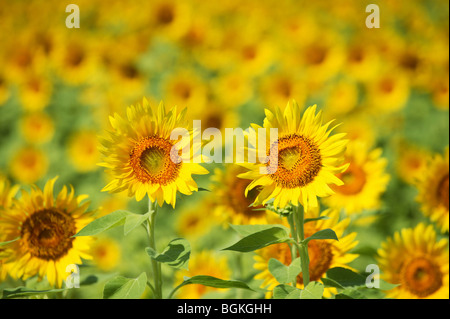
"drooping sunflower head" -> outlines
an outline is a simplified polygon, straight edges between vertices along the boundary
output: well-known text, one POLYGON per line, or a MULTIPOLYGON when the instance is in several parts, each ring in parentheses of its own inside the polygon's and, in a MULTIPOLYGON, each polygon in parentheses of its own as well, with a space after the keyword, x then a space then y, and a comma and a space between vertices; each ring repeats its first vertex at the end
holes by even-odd
POLYGON ((443 232, 449 231, 449 150, 447 147, 444 156, 439 155, 435 155, 433 159, 428 163, 427 167, 423 170, 422 174, 418 179, 419 181, 417 185, 419 192, 417 199, 422 205, 422 209, 423 213, 439 226, 443 232))
POLYGON ((439 298, 448 299, 449 293, 448 241, 444 239, 437 241, 437 237, 432 225, 427 225, 421 223, 414 228, 403 229, 387 239, 378 251, 378 262, 385 280, 392 283, 400 285, 387 292, 387 298, 410 299, 419 299, 426 298, 435 299, 439 298))
POLYGON ((101 139, 101 146, 100 151, 103 155, 104 162, 99 165, 106 167, 113 179, 102 191, 118 192, 127 190, 130 197, 134 195, 139 202, 147 194, 152 202, 156 200, 161 207, 164 202, 175 206, 177 190, 188 196, 198 189, 197 185, 193 179, 191 174, 205 174, 209 172, 199 165, 197 160, 189 156, 171 151, 178 141, 171 139, 171 134, 174 129, 188 127, 184 118, 185 110, 179 113, 175 107, 167 112, 162 102, 157 108, 149 105, 145 98, 142 105, 131 106, 127 108, 127 118, 125 119, 116 113, 110 120, 113 130, 101 139))
MULTIPOLYGON (((349 217, 339 221, 339 211, 333 209, 329 209, 322 212, 320 216, 326 216, 330 219, 316 221, 305 224, 305 237, 308 237, 320 230, 329 228, 334 230, 340 241, 328 240, 311 240, 308 244, 308 251, 310 262, 309 266, 310 278, 313 281, 318 281, 323 278, 328 270, 334 267, 340 267, 349 268, 348 264, 359 256, 350 252, 358 243, 355 239, 357 233, 345 233, 350 221, 349 217)), ((286 265, 290 265, 292 259, 290 247, 286 244, 276 244, 264 248, 256 252, 254 268, 260 272, 255 276, 255 279, 263 279, 262 286, 271 291, 279 284, 268 269, 268 263, 271 258, 275 258, 286 265)), ((303 288, 303 277, 301 273, 297 277, 297 287, 303 288)), ((308 216, 318 217, 319 215, 319 209, 313 209, 308 212, 308 216)), ((325 296, 329 296, 336 291, 331 288, 327 288, 325 292, 325 296)), ((284 218, 282 222, 288 227, 287 223, 284 218)))
MULTIPOLYGON (((278 137, 274 143, 269 142, 266 148, 266 163, 245 164, 249 171, 238 176, 252 180, 246 190, 247 192, 258 186, 261 190, 255 200, 255 204, 264 204, 274 197, 274 207, 284 207, 290 202, 295 205, 302 204, 305 208, 318 206, 317 197, 324 197, 334 193, 329 186, 331 184, 340 185, 344 183, 335 175, 344 172, 348 164, 342 165, 344 151, 348 141, 344 139, 345 133, 330 135, 333 128, 329 129, 331 122, 323 124, 321 111, 317 115, 315 105, 308 108, 301 117, 300 108, 296 102, 292 101, 288 103, 283 113, 278 107, 273 115, 272 111, 266 110, 266 117, 264 121, 264 129, 278 128, 278 137)), ((262 128, 257 125, 252 126, 256 129, 262 128)), ((271 139, 265 139, 267 143, 271 139)))
POLYGON ((89 248, 92 239, 88 237, 72 237, 92 220, 93 211, 87 211, 90 202, 82 202, 86 197, 85 195, 75 196, 73 188, 69 192, 65 185, 55 199, 53 191, 56 178, 47 181, 43 191, 34 185, 30 193, 23 190, 21 198, 14 201, 11 207, 5 210, 0 218, 0 229, 6 240, 12 242, 3 247, 4 262, 11 277, 25 279, 37 275, 40 280, 46 276, 50 285, 61 287, 63 281, 68 274, 65 269, 70 265, 83 263, 81 258, 90 259, 89 248))

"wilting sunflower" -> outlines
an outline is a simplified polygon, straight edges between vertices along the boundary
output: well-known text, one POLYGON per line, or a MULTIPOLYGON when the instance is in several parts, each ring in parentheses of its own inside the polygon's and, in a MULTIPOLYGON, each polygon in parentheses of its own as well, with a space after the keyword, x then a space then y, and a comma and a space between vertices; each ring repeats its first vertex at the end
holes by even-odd
POLYGON ((213 183, 210 190, 214 193, 214 213, 217 218, 222 221, 223 226, 227 228, 229 224, 261 224, 265 222, 266 218, 266 210, 261 210, 262 206, 258 207, 250 207, 258 193, 257 188, 251 189, 245 197, 245 190, 250 183, 250 181, 243 179, 237 177, 246 170, 238 165, 227 166, 225 170, 216 169, 212 178, 213 183))
POLYGON ((177 141, 170 139, 171 132, 176 128, 183 128, 188 127, 184 118, 185 110, 178 114, 176 107, 167 112, 162 102, 156 107, 149 105, 145 98, 142 105, 131 106, 127 108, 127 118, 123 119, 120 115, 116 114, 110 120, 113 130, 109 132, 107 136, 101 138, 101 152, 104 156, 104 162, 99 165, 106 167, 113 179, 108 185, 104 187, 102 191, 117 192, 127 190, 130 197, 135 196, 139 202, 147 194, 152 202, 156 200, 161 207, 164 202, 175 206, 177 190, 188 196, 199 189, 191 174, 208 174, 207 170, 197 163, 197 159, 185 154, 180 155, 170 151, 177 141))
MULTIPOLYGON (((192 256, 189 262, 189 270, 181 270, 176 273, 176 285, 182 283, 185 277, 191 277, 199 275, 210 276, 227 280, 231 277, 231 271, 229 267, 227 258, 223 256, 219 257, 209 251, 202 251, 192 256)), ((181 299, 199 299, 206 294, 212 292, 219 291, 219 289, 205 286, 198 284, 192 284, 182 287, 177 293, 177 297, 181 299)))
POLYGON ((422 210, 425 215, 429 217, 432 221, 437 223, 442 232, 448 232, 449 228, 449 150, 447 146, 444 156, 437 154, 431 161, 424 170, 422 175, 418 179, 417 185, 419 192, 417 199, 422 205, 422 210))
MULTIPOLYGON (((323 278, 328 270, 334 267, 338 267, 351 268, 347 265, 359 255, 348 252, 359 243, 355 240, 356 233, 344 234, 344 233, 350 222, 349 217, 339 221, 339 212, 336 210, 327 209, 320 214, 330 218, 305 224, 305 237, 308 237, 320 230, 329 228, 335 231, 339 241, 331 240, 311 240, 308 244, 308 251, 310 262, 309 267, 310 281, 318 281, 323 278)), ((275 258, 286 265, 290 265, 292 260, 290 247, 285 243, 268 246, 256 252, 254 268, 260 272, 254 278, 263 280, 261 286, 271 291, 279 284, 268 269, 268 263, 271 258, 275 258)), ((303 278, 301 273, 297 277, 297 288, 303 288, 303 278)), ((319 213, 318 209, 308 211, 309 216, 319 217, 319 213)), ((329 296, 336 291, 334 288, 326 288, 325 292, 325 296, 329 296)), ((284 219, 282 222, 288 226, 284 219)))
MULTIPOLYGON (((267 110, 264 122, 264 129, 278 128, 278 140, 271 145, 267 145, 266 149, 267 159, 266 163, 243 164, 249 171, 238 176, 252 181, 246 189, 246 194, 257 186, 261 189, 255 200, 255 205, 264 204, 274 197, 274 207, 284 207, 290 202, 295 205, 302 204, 307 211, 309 206, 318 207, 317 197, 324 197, 334 193, 328 185, 333 184, 340 186, 344 183, 335 175, 345 171, 349 164, 341 164, 346 145, 348 141, 342 138, 346 135, 343 133, 330 136, 331 131, 335 128, 328 129, 332 121, 322 125, 322 112, 316 113, 316 106, 309 107, 301 117, 300 108, 296 102, 288 102, 283 114, 277 107, 274 115, 271 111, 267 110), (272 156, 268 150, 272 150, 272 156)), ((252 126, 256 129, 261 128, 257 125, 252 126)))
POLYGON ((427 225, 421 223, 414 228, 403 229, 387 239, 378 250, 378 263, 382 271, 382 276, 387 282, 400 285, 387 292, 387 298, 410 299, 415 299, 424 298, 435 299, 440 298, 445 299, 449 299, 449 268, 448 239, 442 239, 437 241, 435 232, 432 225, 427 225))
POLYGON ((381 157, 382 150, 378 148, 370 151, 365 144, 355 141, 348 144, 345 154, 346 162, 350 164, 346 171, 337 175, 340 179, 344 181, 344 185, 336 186, 331 187, 336 193, 324 199, 324 203, 333 208, 343 208, 347 214, 361 213, 365 210, 373 210, 379 208, 380 204, 380 197, 386 189, 390 177, 385 171, 387 164, 387 160, 381 157))
POLYGON ((62 281, 67 277, 66 266, 73 264, 82 264, 82 258, 87 259, 91 258, 89 253, 91 237, 71 237, 92 221, 92 211, 87 211, 90 202, 83 202, 85 195, 75 196, 73 188, 69 191, 65 185, 54 199, 54 186, 56 178, 48 181, 43 190, 33 185, 30 193, 23 190, 21 198, 14 201, 11 207, 3 212, 0 218, 0 229, 5 241, 14 241, 3 247, 4 262, 11 277, 25 279, 37 275, 40 281, 45 275, 51 286, 62 287, 62 281))

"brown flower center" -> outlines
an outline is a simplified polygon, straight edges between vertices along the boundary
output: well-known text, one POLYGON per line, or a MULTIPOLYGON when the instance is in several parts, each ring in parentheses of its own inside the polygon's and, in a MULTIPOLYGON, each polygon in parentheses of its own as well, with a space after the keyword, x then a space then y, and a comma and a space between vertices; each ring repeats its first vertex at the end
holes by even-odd
POLYGON ((72 217, 63 211, 53 208, 40 210, 34 213, 23 222, 21 229, 21 238, 28 252, 34 257, 46 260, 57 260, 65 255, 72 248, 73 236, 76 232, 76 226, 72 217))
POLYGON ((140 140, 135 146, 130 154, 130 163, 136 177, 141 183, 146 183, 166 185, 178 177, 180 167, 182 165, 179 157, 171 152, 173 146, 171 142, 163 138, 157 137, 147 137, 140 140))
POLYGON ((303 136, 293 134, 281 138, 272 146, 273 150, 271 151, 272 155, 269 159, 267 167, 271 177, 275 182, 285 188, 291 188, 302 187, 312 182, 319 173, 322 166, 320 152, 317 146, 309 139, 303 136))
POLYGON ((252 207, 248 207, 253 203, 257 196, 260 191, 255 188, 249 191, 247 197, 245 197, 245 190, 250 183, 250 181, 245 179, 235 178, 233 182, 229 187, 229 192, 228 197, 230 205, 236 213, 244 214, 247 217, 261 217, 267 213, 263 210, 255 210, 263 207, 264 206, 252 207))
POLYGON ((426 297, 437 291, 443 284, 443 276, 438 266, 428 259, 424 257, 419 257, 411 260, 403 266, 401 273, 403 283, 410 292, 420 297, 426 297))

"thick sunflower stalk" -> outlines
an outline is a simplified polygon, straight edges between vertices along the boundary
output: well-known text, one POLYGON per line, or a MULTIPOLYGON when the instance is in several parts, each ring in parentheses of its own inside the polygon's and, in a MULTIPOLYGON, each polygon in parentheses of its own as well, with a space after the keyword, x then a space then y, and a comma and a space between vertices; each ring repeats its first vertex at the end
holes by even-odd
MULTIPOLYGON (((303 286, 309 285, 310 279, 308 244, 309 240, 305 236, 305 213, 318 207, 318 197, 330 196, 334 193, 330 187, 332 185, 340 186, 344 184, 336 175, 343 172, 348 168, 348 164, 343 164, 343 156, 348 140, 342 138, 346 135, 342 133, 329 136, 335 127, 329 128, 333 121, 323 124, 321 111, 316 114, 316 106, 308 107, 301 116, 301 107, 294 101, 290 101, 283 112, 278 108, 273 113, 267 109, 262 129, 278 128, 278 138, 276 142, 277 154, 273 155, 267 152, 268 160, 264 163, 244 164, 249 171, 238 176, 252 180, 245 192, 258 188, 260 191, 252 205, 266 205, 270 202, 269 207, 278 213, 287 217, 291 232, 292 240, 291 261, 299 256, 301 261, 301 275, 303 286)), ((256 129, 261 129, 259 125, 251 125, 256 129)), ((268 145, 269 150, 275 145, 268 145)))

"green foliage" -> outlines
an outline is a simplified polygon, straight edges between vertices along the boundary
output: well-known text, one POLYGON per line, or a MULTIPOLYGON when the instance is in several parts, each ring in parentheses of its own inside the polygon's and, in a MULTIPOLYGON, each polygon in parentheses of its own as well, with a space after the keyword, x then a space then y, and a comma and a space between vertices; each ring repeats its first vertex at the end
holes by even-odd
POLYGON ((271 274, 276 278, 279 283, 284 284, 290 283, 296 280, 297 275, 301 272, 301 265, 300 258, 294 259, 288 267, 276 259, 270 258, 268 265, 268 269, 271 274))
POLYGON ((127 278, 120 276, 114 278, 107 282, 104 288, 103 293, 103 299, 138 299, 141 297, 145 290, 147 282, 147 277, 145 272, 144 272, 136 278, 127 278))
POLYGON ((186 239, 178 238, 171 241, 162 253, 158 254, 155 250, 150 247, 146 247, 146 252, 150 257, 158 262, 166 264, 177 269, 188 269, 188 265, 191 251, 191 248, 189 243, 186 239))
POLYGON ((28 297, 36 295, 45 295, 57 293, 65 291, 67 289, 58 289, 40 290, 36 290, 21 286, 16 288, 10 289, 4 289, 3 292, 2 299, 11 299, 21 297, 28 297))
POLYGON ((124 225, 124 235, 128 235, 134 229, 139 226, 147 220, 152 212, 149 212, 145 214, 136 214, 128 211, 122 210, 118 210, 94 220, 78 232, 74 237, 81 236, 89 236, 96 235, 108 230, 119 226, 124 225))
POLYGON ((329 239, 338 240, 337 236, 333 230, 331 229, 322 229, 324 230, 320 230, 304 240, 303 243, 306 245, 309 241, 314 240, 316 240, 321 239, 319 240, 329 239))
POLYGON ((276 286, 273 290, 273 299, 298 299, 300 296, 301 290, 295 287, 289 285, 283 284, 276 286))
POLYGON ((287 242, 290 240, 288 232, 286 228, 278 225, 263 230, 257 231, 248 235, 240 240, 236 243, 222 250, 229 250, 241 252, 249 252, 266 247, 270 245, 287 242))
POLYGON ((300 299, 322 299, 324 288, 323 284, 316 282, 312 281, 314 282, 311 282, 302 290, 300 295, 300 299))

